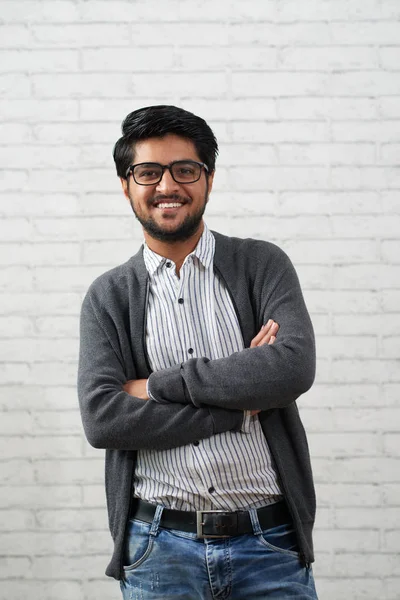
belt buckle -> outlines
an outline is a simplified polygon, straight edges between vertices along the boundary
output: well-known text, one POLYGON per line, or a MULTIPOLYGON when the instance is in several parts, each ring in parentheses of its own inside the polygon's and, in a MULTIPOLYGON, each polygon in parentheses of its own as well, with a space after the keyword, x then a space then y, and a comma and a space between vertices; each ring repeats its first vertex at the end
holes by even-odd
POLYGON ((203 510, 201 511, 196 511, 197 538, 202 539, 226 538, 232 537, 229 535, 221 535, 223 534, 218 535, 204 534, 203 531, 203 527, 205 523, 203 521, 203 514, 226 514, 226 511, 220 510, 203 510))

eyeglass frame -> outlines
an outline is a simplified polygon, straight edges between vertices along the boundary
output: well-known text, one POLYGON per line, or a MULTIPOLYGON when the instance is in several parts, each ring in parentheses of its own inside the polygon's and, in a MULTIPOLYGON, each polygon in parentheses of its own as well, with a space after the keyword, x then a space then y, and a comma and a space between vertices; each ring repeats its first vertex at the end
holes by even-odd
POLYGON ((172 162, 167 165, 163 165, 159 163, 153 162, 145 162, 133 164, 128 167, 125 174, 128 179, 130 172, 134 180, 137 185, 145 186, 158 185, 162 179, 165 171, 168 169, 172 178, 176 183, 181 184, 185 184, 189 185, 200 180, 202 167, 209 174, 209 168, 205 163, 192 160, 178 160, 172 162), (172 172, 172 166, 178 163, 184 163, 195 164, 199 166, 200 170, 199 177, 193 181, 187 182, 177 181, 174 176, 172 172), (156 165, 162 169, 161 175, 159 180, 155 182, 151 183, 140 183, 136 180, 133 172, 134 168, 141 165, 156 165))

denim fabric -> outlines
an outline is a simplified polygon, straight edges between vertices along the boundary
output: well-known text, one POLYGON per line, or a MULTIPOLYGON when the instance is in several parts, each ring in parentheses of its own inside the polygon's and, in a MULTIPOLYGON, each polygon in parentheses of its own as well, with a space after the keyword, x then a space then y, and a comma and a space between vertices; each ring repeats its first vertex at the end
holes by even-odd
POLYGON ((316 600, 317 596, 311 567, 303 567, 299 560, 295 533, 291 525, 283 525, 262 531, 259 526, 256 510, 251 512, 254 533, 230 538, 202 540, 196 538, 196 534, 160 528, 159 523, 163 507, 158 507, 152 524, 131 519, 125 545, 124 578, 121 582, 123 600, 258 600, 270 598, 280 599, 316 600))

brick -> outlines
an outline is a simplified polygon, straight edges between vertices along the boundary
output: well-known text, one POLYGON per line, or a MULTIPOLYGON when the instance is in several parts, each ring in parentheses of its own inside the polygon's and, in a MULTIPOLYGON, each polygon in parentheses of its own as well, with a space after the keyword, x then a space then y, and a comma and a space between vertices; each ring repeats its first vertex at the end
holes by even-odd
POLYGON ((372 289, 376 290, 383 289, 400 288, 399 282, 400 268, 396 265, 388 265, 376 263, 369 265, 357 265, 335 266, 333 277, 333 287, 337 289, 350 289, 353 287, 360 289, 372 289))
POLYGON ((107 96, 111 86, 115 94, 118 89, 118 96, 130 96, 134 91, 131 78, 121 74, 109 74, 106 78, 102 75, 89 73, 85 73, 63 74, 56 73, 52 74, 36 74, 31 77, 34 98, 76 98, 96 96, 107 96))
POLYGON ((196 114, 203 115, 206 120, 228 120, 231 127, 235 121, 272 120, 277 119, 276 100, 274 99, 264 98, 262 102, 255 101, 253 98, 227 98, 223 104, 217 99, 206 99, 194 97, 189 97, 182 93, 181 100, 185 108, 190 111, 196 114))
MULTIPOLYGON (((113 164, 111 152, 112 148, 112 143, 120 137, 119 129, 114 117, 114 123, 102 123, 101 127, 97 124, 85 122, 79 123, 71 123, 67 124, 63 123, 50 123, 40 124, 34 127, 34 134, 38 142, 42 143, 59 145, 60 143, 71 144, 91 144, 105 142, 110 145, 109 165, 113 164)), ((58 189, 54 185, 52 189, 58 189)))
POLYGON ((400 463, 400 459, 389 457, 374 458, 374 460, 368 457, 344 457, 334 461, 331 467, 330 475, 335 482, 342 483, 356 482, 367 483, 400 483, 400 473, 399 469, 400 463))
MULTIPOLYGON (((130 241, 112 241, 84 242, 83 247, 83 257, 82 261, 84 265, 105 265, 114 266, 123 263, 137 252, 141 244, 133 239, 130 241)), ((136 240, 137 240, 140 234, 138 230, 135 236, 136 240)))
POLYGON ((287 47, 280 50, 279 57, 279 65, 280 69, 315 71, 320 71, 347 70, 345 71, 379 68, 379 58, 378 53, 374 47, 353 47, 350 53, 347 47, 328 46, 315 48, 311 47, 287 47))
MULTIPOLYGON (((295 96, 310 95, 324 95, 327 89, 328 83, 327 73, 312 72, 298 73, 294 71, 280 72, 269 71, 261 73, 256 72, 236 73, 232 73, 232 91, 235 96, 240 97, 248 95, 250 88, 253 97, 295 96)), ((391 90, 397 90, 396 86, 393 83, 390 87, 391 90)))
POLYGON ((379 543, 379 532, 372 527, 364 530, 350 529, 352 530, 322 530, 316 531, 314 535, 316 547, 319 544, 326 546, 326 540, 329 540, 329 547, 336 552, 367 551, 374 551, 379 543))
POLYGON ((383 582, 379 574, 377 577, 351 578, 339 577, 321 579, 318 583, 318 592, 320 597, 329 600, 335 600, 339 597, 348 597, 357 600, 368 600, 372 598, 378 598, 382 591, 382 586, 383 582))
POLYGON ((261 170, 259 168, 243 167, 240 172, 233 170, 230 179, 230 184, 234 191, 240 190, 244 192, 248 190, 261 192, 265 188, 270 191, 290 190, 322 189, 328 189, 330 184, 330 174, 328 168, 318 167, 311 167, 305 172, 304 168, 294 167, 267 167, 261 170))
POLYGON ((132 215, 129 214, 124 217, 114 218, 110 216, 105 217, 75 218, 71 218, 65 217, 61 219, 50 218, 42 219, 36 219, 32 222, 35 232, 35 241, 41 241, 48 240, 53 242, 57 240, 59 241, 100 240, 111 238, 112 239, 131 239, 134 220, 132 215))
MULTIPOLYGON (((394 530, 385 532, 384 541, 384 548, 390 552, 396 552, 398 559, 398 554, 400 550, 400 539, 398 525, 397 526, 398 520, 397 522, 393 522, 394 530)), ((399 574, 399 571, 397 570, 396 574, 399 574)), ((397 565, 398 567, 398 560, 397 565)), ((398 516, 398 510, 397 513, 398 516)))
POLYGON ((17 172, 9 170, 5 171, 0 171, 0 192, 9 192, 18 191, 20 192, 25 185, 28 179, 28 174, 25 172, 19 172, 17 178, 17 172))
POLYGON ((210 46, 220 48, 219 47, 228 45, 230 41, 229 34, 232 28, 222 27, 220 23, 196 22, 196 35, 193 35, 193 28, 189 23, 185 28, 180 21, 172 23, 164 22, 161 27, 157 29, 157 33, 155 36, 154 18, 154 14, 149 23, 142 23, 136 22, 132 24, 132 39, 136 47, 144 46, 148 46, 151 38, 151 46, 174 46, 179 39, 179 47, 183 53, 186 46, 194 46, 198 47, 200 39, 203 47, 210 46))
MULTIPOLYGON (((35 291, 49 291, 56 292, 65 291, 86 292, 90 284, 99 276, 106 271, 108 266, 74 267, 63 266, 58 268, 46 267, 36 269, 35 274, 35 291)), ((54 332, 49 328, 50 337, 54 337, 54 332)), ((73 327, 75 332, 75 328, 70 320, 68 327, 73 327)))
POLYGON ((390 187, 396 187, 396 185, 392 185, 392 170, 388 168, 374 167, 375 168, 367 167, 332 167, 331 172, 331 184, 334 189, 349 189, 353 190, 362 189, 374 189, 387 186, 390 187))
POLYGON ((0 329, 3 338, 23 338, 27 336, 33 335, 34 331, 34 324, 32 319, 28 317, 24 317, 20 316, 16 317, 12 317, 8 316, 4 317, 2 316, 0 319, 0 329))
MULTIPOLYGON (((10 122, 0 122, 0 133, 2 141, 8 140, 7 148, 11 144, 27 143, 32 141, 32 128, 29 124, 10 122)), ((9 101, 0 102, 0 108, 5 119, 8 117, 7 112, 3 113, 3 106, 8 106, 16 104, 18 105, 18 101, 9 102, 9 101)), ((24 197, 25 205, 27 205, 26 200, 24 197)))
POLYGON ((380 360, 366 359, 362 360, 356 359, 351 360, 341 359, 334 359, 332 365, 332 375, 334 381, 359 382, 372 382, 381 381, 398 382, 400 378, 397 364, 395 360, 380 360))
POLYGON ((328 137, 328 128, 326 122, 318 122, 311 128, 308 123, 298 122, 277 122, 271 121, 267 122, 255 121, 250 122, 246 121, 236 121, 231 124, 232 132, 232 138, 235 143, 240 142, 253 143, 257 142, 264 143, 267 139, 269 143, 284 142, 324 142, 328 137))
POLYGON ((30 29, 38 47, 45 45, 46 47, 69 48, 74 48, 97 47, 103 45, 106 39, 109 46, 128 46, 131 41, 131 29, 129 25, 125 24, 117 24, 75 23, 71 24, 67 23, 63 23, 59 25, 53 24, 36 25, 32 24, 30 29))
POLYGON ((80 414, 77 405, 75 410, 63 411, 36 411, 34 417, 35 431, 40 435, 44 433, 49 433, 53 434, 59 431, 61 434, 74 433, 81 434, 82 430, 82 423, 80 414))
MULTIPOLYGON (((33 123, 51 121, 63 121, 77 120, 79 113, 79 100, 73 100, 36 100, 31 98, 28 100, 13 100, 13 102, 5 101, 0 101, 0 112, 4 118, 13 119, 20 119, 21 121, 33 123)), ((7 126, 24 129, 30 131, 30 127, 21 123, 11 123, 7 126)), ((1 124, 0 127, 3 128, 8 124, 1 124)))
POLYGON ((400 144, 384 144, 380 146, 378 159, 380 164, 389 165, 398 165, 400 161, 400 144))
POLYGON ((0 446, 2 450, 2 456, 4 459, 9 458, 43 458, 47 457, 52 458, 68 458, 80 456, 81 440, 79 436, 61 436, 57 437, 47 436, 27 436, 15 435, 7 437, 5 436, 0 437, 0 446))
POLYGON ((30 374, 29 366, 21 363, 11 363, 9 362, 7 363, 0 364, 0 385, 4 385, 20 383, 22 381, 26 381, 30 374))
MULTIPOLYGON (((384 17, 381 14, 381 8, 378 0, 367 0, 361 5, 357 3, 349 3, 344 0, 340 0, 335 2, 321 2, 317 0, 311 0, 303 10, 295 0, 285 0, 285 2, 279 5, 279 9, 278 13, 280 21, 330 21, 343 20, 356 21, 360 19, 365 20, 370 19, 377 20, 384 17)), ((315 23, 315 27, 319 27, 320 23, 315 23)))
POLYGON ((376 508, 370 507, 355 507, 351 508, 345 507, 343 508, 335 508, 336 526, 340 529, 368 529, 372 527, 378 527, 384 529, 389 529, 395 527, 398 522, 398 508, 385 508, 381 513, 378 521, 376 512, 376 508))
MULTIPOLYGON (((110 555, 105 554, 96 556, 86 556, 82 554, 75 556, 58 556, 36 557, 32 558, 32 569, 37 578, 51 580, 60 578, 60 572, 63 572, 63 580, 81 580, 86 581, 88 578, 88 573, 93 573, 103 574, 104 570, 110 559, 110 555)), ((48 599, 52 600, 59 597, 55 595, 48 599)), ((53 585, 59 585, 59 581, 53 585)), ((73 600, 73 596, 67 600, 73 600)))
MULTIPOLYGON (((194 79, 190 73, 177 73, 173 72, 166 74, 161 71, 157 77, 152 74, 135 73, 132 78, 132 87, 130 94, 137 96, 150 94, 155 98, 163 98, 169 95, 171 89, 184 89, 186 95, 199 95, 205 98, 209 97, 214 98, 224 96, 227 92, 227 79, 224 71, 220 72, 198 72, 194 79)), ((126 74, 122 77, 126 80, 126 74)))
POLYGON ((0 75, 0 93, 3 98, 6 97, 11 100, 15 98, 26 98, 30 97, 31 93, 31 83, 29 78, 27 75, 17 74, 11 73, 13 74, 4 74, 0 75))
POLYGON ((392 290, 388 291, 383 289, 381 296, 381 303, 383 311, 389 313, 397 313, 399 309, 400 301, 400 291, 396 290, 392 290))
POLYGON ((116 186, 114 193, 90 193, 88 192, 82 195, 80 202, 80 208, 83 214, 87 215, 106 216, 125 216, 128 214, 132 215, 131 207, 116 186))
POLYGON ((10 254, 6 255, 0 251, 0 256, 4 262, 2 264, 20 265, 29 264, 27 265, 66 264, 79 264, 79 243, 73 243, 8 243, 7 247, 10 254))
POLYGON ((89 459, 67 460, 58 461, 50 460, 36 462, 34 466, 35 478, 39 484, 54 484, 58 483, 66 485, 79 484, 102 484, 104 480, 104 462, 103 457, 98 460, 89 459))
POLYGON ((400 384, 392 383, 386 383, 386 381, 382 387, 383 397, 384 402, 389 405, 397 405, 400 389, 400 384))
POLYGON ((260 46, 312 46, 325 44, 330 37, 330 26, 326 23, 318 23, 317 28, 314 23, 301 22, 299 23, 235 23, 230 26, 229 31, 229 43, 233 46, 251 45, 260 46))
POLYGON ((76 510, 72 509, 46 510, 40 510, 36 512, 35 516, 38 527, 42 530, 71 531, 82 531, 105 530, 107 527, 105 510, 101 509, 91 509, 82 509, 76 510))
POLYGON ((34 482, 34 473, 32 465, 29 459, 24 460, 22 459, 9 459, 2 462, 2 465, 0 479, 2 483, 10 486, 17 485, 27 485, 34 482))
POLYGON ((82 537, 78 532, 72 533, 49 533, 32 531, 23 533, 17 532, 7 533, 0 533, 0 540, 7 549, 10 555, 23 556, 27 554, 35 554, 35 556, 48 555, 52 555, 55 551, 59 554, 72 554, 80 551, 82 544, 82 537))
POLYGON ((379 50, 380 61, 383 69, 391 70, 395 70, 395 71, 399 70, 400 58, 400 48, 396 47, 381 47, 379 50))
POLYGON ((9 48, 18 48, 31 46, 32 42, 32 36, 28 26, 24 25, 18 25, 2 24, 0 27, 0 47, 9 48))
POLYGON ((318 502, 325 506, 334 506, 336 511, 338 507, 354 507, 358 508, 367 506, 376 507, 381 505, 383 495, 382 486, 376 484, 362 483, 360 482, 356 484, 350 483, 340 483, 335 481, 335 483, 319 483, 317 488, 318 502))
POLYGON ((318 407, 375 407, 377 397, 380 396, 379 401, 379 405, 391 405, 394 403, 388 398, 382 398, 383 394, 378 384, 369 383, 369 384, 362 383, 352 384, 335 384, 335 387, 330 383, 327 385, 319 384, 314 386, 302 398, 302 403, 306 402, 307 406, 318 407))
POLYGON ((39 215, 42 217, 52 215, 60 217, 67 214, 71 214, 76 215, 79 211, 79 205, 77 196, 72 194, 60 194, 56 192, 45 194, 29 194, 30 201, 27 203, 25 198, 18 194, 11 193, 0 195, 0 214, 12 216, 25 216, 39 215))
MULTIPOLYGON (((6 267, 0 269, 0 289, 8 291, 31 291, 33 288, 34 275, 32 271, 29 267, 18 266, 14 267, 6 267)), ((5 327, 3 330, 0 326, 0 330, 6 333, 9 326, 5 322, 5 327)), ((15 324, 17 328, 21 326, 21 322, 15 324)), ((29 324, 26 324, 27 328, 29 329, 29 324)))
POLYGON ((389 577, 385 579, 384 584, 384 589, 388 600, 396 600, 398 596, 398 591, 400 588, 400 578, 398 577, 393 577, 389 578, 389 577))
MULTIPOLYGON (((2 413, 1 417, 0 430, 0 435, 9 435, 18 434, 23 435, 32 433, 32 415, 27 412, 20 412, 14 411, 9 413, 8 412, 2 413)), ((6 359, 1 359, 5 362, 6 359)), ((3 339, 3 345, 5 342, 3 339)))
POLYGON ((334 121, 353 120, 358 120, 363 119, 367 120, 378 119, 383 109, 385 99, 381 99, 382 105, 380 108, 374 98, 352 97, 328 97, 308 96, 291 98, 281 97, 277 99, 278 107, 278 114, 282 119, 289 120, 301 120, 324 121, 327 117, 334 121))
MULTIPOLYGON (((383 437, 383 443, 384 451, 387 455, 392 456, 400 456, 400 433, 385 433, 383 437)), ((394 430, 398 429, 396 426, 392 427, 388 426, 388 430, 394 430)))
POLYGON ((400 335, 400 311, 399 314, 387 314, 355 315, 350 316, 346 315, 335 315, 333 318, 333 325, 334 333, 341 333, 345 332, 350 335, 353 334, 358 335, 372 335, 380 333, 382 335, 400 335))
POLYGON ((0 507, 13 509, 17 508, 38 509, 53 508, 51 509, 70 507, 81 507, 81 491, 79 487, 75 486, 39 486, 36 484, 32 486, 28 485, 10 486, 5 494, 0 495, 0 507))
POLYGON ((111 48, 103 47, 90 49, 86 49, 82 54, 82 70, 92 72, 127 72, 127 59, 129 62, 130 70, 137 72, 148 71, 150 63, 154 64, 160 70, 169 70, 173 68, 174 64, 173 48, 166 46, 165 48, 155 47, 131 48, 128 59, 126 48, 111 48))
MULTIPOLYGON (((395 575, 400 575, 400 570, 398 558, 395 554, 383 553, 379 555, 376 551, 372 553, 339 553, 335 555, 334 566, 332 570, 332 574, 336 574, 340 577, 367 577, 375 573, 384 578, 395 575)), ((355 510, 354 515, 357 516, 355 510)))
MULTIPOLYGON (((312 457, 326 457, 326 458, 351 455, 352 456, 371 456, 376 454, 379 444, 378 436, 374 434, 357 433, 357 436, 352 433, 314 433, 305 420, 304 421, 308 434, 308 438, 312 457)), ((322 423, 314 429, 317 431, 324 430, 326 426, 322 423)))
POLYGON ((78 294, 66 293, 49 293, 44 296, 40 293, 34 294, 3 294, 3 314, 20 315, 25 315, 29 310, 29 314, 34 314, 38 316, 47 315, 78 315, 80 311, 81 298, 78 294))
POLYGON ((394 483, 392 484, 385 484, 381 486, 384 504, 388 506, 400 506, 400 483, 394 483))
POLYGON ((337 121, 332 123, 331 128, 331 136, 333 142, 377 142, 381 141, 386 143, 391 142, 396 142, 400 140, 400 120, 393 120, 359 121, 353 120, 351 124, 347 121, 337 121))
POLYGON ((31 568, 31 562, 29 558, 23 557, 2 557, 1 560, 2 569, 0 571, 0 579, 18 579, 23 571, 25 577, 32 577, 31 568))
POLYGON ((105 498, 104 485, 85 485, 82 487, 83 497, 83 505, 86 507, 90 507, 97 508, 105 506, 105 498))
MULTIPOLYGON (((30 221, 26 219, 18 218, 20 219, 0 219, 0 237, 2 242, 15 241, 23 241, 32 238, 32 225, 30 221)), ((1 149, 0 154, 1 156, 1 149)))
POLYGON ((400 342, 400 336, 393 336, 391 337, 383 338, 380 355, 385 358, 398 358, 399 354, 400 342))
POLYGON ((363 239, 359 240, 349 239, 337 239, 325 240, 322 245, 318 239, 308 240, 291 240, 285 243, 285 249, 288 253, 297 263, 314 264, 330 264, 355 262, 359 263, 368 262, 375 262, 377 258, 377 246, 374 240, 363 239))
POLYGON ((110 535, 108 531, 93 531, 89 533, 84 533, 83 547, 85 555, 93 556, 99 553, 99 548, 106 549, 110 544, 110 535))
POLYGON ((375 146, 372 144, 280 144, 279 149, 279 159, 281 164, 298 166, 299 165, 371 165, 375 163, 375 146))
MULTIPOLYGON (((318 265, 304 265, 298 265, 296 270, 300 280, 303 290, 312 289, 326 289, 330 285, 332 276, 332 269, 330 266, 318 265)), ((315 327, 315 316, 313 316, 313 324, 315 327)))
MULTIPOLYGON (((383 240, 381 244, 382 257, 384 261, 392 263, 400 263, 400 240, 395 239, 391 240, 383 240)), ((388 235, 392 234, 389 230, 388 235)), ((392 218, 396 218, 393 215, 392 218)))
POLYGON ((335 22, 330 23, 331 40, 334 44, 347 45, 352 46, 381 44, 385 45, 390 44, 397 44, 400 36, 400 23, 393 21, 379 21, 375 22, 371 21, 360 21, 351 23, 335 22))
POLYGON ((318 356, 322 357, 355 358, 373 358, 377 356, 377 341, 376 337, 366 336, 361 336, 357 337, 348 335, 337 335, 333 336, 319 336, 318 343, 318 356))
POLYGON ((35 525, 35 521, 33 513, 29 511, 15 510, 0 510, 0 531, 4 532, 9 531, 9 532, 16 531, 23 531, 27 529, 33 529, 35 525))
MULTIPOLYGON (((78 338, 79 334, 79 323, 77 317, 63 316, 58 316, 48 317, 44 316, 36 319, 35 322, 36 331, 39 336, 50 338, 53 337, 61 338, 65 337, 70 338, 78 338)), ((48 290, 43 285, 42 289, 48 290)))
POLYGON ((316 312, 325 313, 328 311, 336 310, 339 312, 348 312, 349 314, 368 313, 377 313, 379 309, 379 297, 376 292, 366 291, 351 291, 343 290, 339 291, 331 290, 310 290, 305 294, 307 307, 311 313, 316 312))
POLYGON ((333 233, 342 237, 352 237, 356 236, 369 238, 375 234, 376 237, 384 236, 386 237, 395 236, 400 226, 400 215, 370 215, 372 216, 365 215, 363 216, 332 216, 331 220, 333 233))
POLYGON ((72 385, 76 383, 77 363, 75 362, 67 362, 51 362, 35 363, 30 366, 31 378, 35 383, 43 385, 56 385, 57 383, 61 385, 72 385))
POLYGON ((65 72, 78 71, 79 67, 79 55, 77 50, 53 50, 8 50, 7 55, 7 59, 0 68, 0 72, 9 72, 13 73, 20 72, 24 73, 55 72, 65 72))
POLYGON ((398 97, 394 96, 387 96, 379 98, 379 108, 380 114, 382 118, 393 119, 400 119, 400 108, 399 104, 398 97))
MULTIPOLYGON (((36 598, 40 598, 40 600, 53 600, 57 597, 57 600, 84 600, 81 582, 67 581, 47 582, 42 580, 37 581, 30 579, 24 581, 12 580, 3 583, 2 590, 2 600, 20 600, 25 597, 36 598)), ((35 573, 33 567, 31 572, 35 573)), ((58 578, 61 572, 58 571, 58 578)))
MULTIPOLYGON (((61 148, 30 145, 29 168, 57 168, 61 165, 66 167, 73 166, 77 167, 80 163, 79 158, 80 152, 78 147, 70 147, 64 146, 61 148)), ((10 168, 17 169, 24 169, 27 165, 27 158, 19 146, 0 148, 0 160, 5 162, 7 159, 10 168)))
POLYGON ((328 191, 320 192, 301 192, 297 191, 280 193, 279 198, 279 213, 291 215, 325 214, 330 215, 341 214, 345 215, 352 214, 380 214, 382 211, 382 204, 377 193, 369 191, 349 191, 343 192, 337 191, 333 193, 328 191))

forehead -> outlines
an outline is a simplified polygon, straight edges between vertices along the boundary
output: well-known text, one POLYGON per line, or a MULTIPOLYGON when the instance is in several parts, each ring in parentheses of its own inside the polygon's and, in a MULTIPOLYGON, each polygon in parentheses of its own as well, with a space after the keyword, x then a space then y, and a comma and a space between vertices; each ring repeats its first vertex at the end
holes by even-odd
POLYGON ((147 162, 157 162, 163 164, 167 164, 173 161, 189 159, 199 161, 201 161, 191 140, 173 134, 169 134, 161 138, 156 137, 137 142, 135 146, 135 156, 134 163, 147 162))

